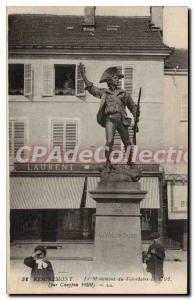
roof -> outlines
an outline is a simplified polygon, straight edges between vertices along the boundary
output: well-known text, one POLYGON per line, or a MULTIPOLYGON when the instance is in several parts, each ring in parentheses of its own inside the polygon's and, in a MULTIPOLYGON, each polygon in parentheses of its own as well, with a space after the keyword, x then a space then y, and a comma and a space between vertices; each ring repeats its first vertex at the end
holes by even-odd
POLYGON ((188 50, 186 49, 174 49, 170 56, 165 60, 165 70, 172 69, 183 70, 187 70, 188 68, 188 50))
POLYGON ((125 50, 129 51, 132 50, 169 50, 169 47, 163 44, 159 31, 152 31, 150 27, 150 17, 126 17, 104 16, 95 16, 96 26, 95 33, 82 30, 83 18, 82 16, 37 15, 22 15, 18 14, 16 15, 9 15, 9 29, 8 33, 9 49, 20 48, 47 48, 70 49, 90 49, 125 50), (108 25, 109 30, 106 29, 108 25))

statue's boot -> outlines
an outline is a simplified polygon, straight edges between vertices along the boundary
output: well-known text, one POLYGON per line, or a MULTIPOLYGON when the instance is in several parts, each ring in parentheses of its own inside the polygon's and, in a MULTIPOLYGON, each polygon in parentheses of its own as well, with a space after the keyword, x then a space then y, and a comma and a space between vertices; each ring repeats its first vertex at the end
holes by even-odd
POLYGON ((116 169, 111 163, 110 158, 111 150, 105 150, 105 154, 106 162, 105 168, 107 168, 111 170, 115 170, 116 169))
POLYGON ((135 164, 132 160, 133 155, 133 151, 131 147, 131 149, 128 157, 127 164, 128 165, 132 168, 136 167, 135 166, 135 164))

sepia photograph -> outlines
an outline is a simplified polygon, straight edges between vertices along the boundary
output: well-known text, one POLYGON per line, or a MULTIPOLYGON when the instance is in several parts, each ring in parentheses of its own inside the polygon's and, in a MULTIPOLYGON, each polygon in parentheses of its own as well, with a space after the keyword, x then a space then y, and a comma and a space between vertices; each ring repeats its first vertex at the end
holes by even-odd
POLYGON ((188 23, 189 9, 185 6, 7 6, 7 126, 8 130, 7 145, 9 156, 7 164, 7 196, 8 200, 7 211, 7 253, 7 294, 112 294, 135 295, 164 294, 189 295, 189 261, 188 172, 188 70, 188 23))

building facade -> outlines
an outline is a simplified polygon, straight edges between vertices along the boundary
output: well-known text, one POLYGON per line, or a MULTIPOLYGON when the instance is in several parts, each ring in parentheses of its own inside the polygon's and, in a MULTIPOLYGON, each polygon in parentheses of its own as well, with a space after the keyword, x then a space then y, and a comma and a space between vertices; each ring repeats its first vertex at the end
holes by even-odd
MULTIPOLYGON (((94 154, 91 161, 86 153, 82 154, 83 161, 79 158, 74 161, 72 151, 78 148, 79 151, 90 150, 94 152, 105 144, 105 130, 96 123, 96 116, 100 100, 90 95, 84 88, 84 84, 81 78, 79 67, 80 61, 86 66, 87 76, 97 86, 106 87, 99 84, 100 76, 107 67, 116 66, 120 67, 125 76, 121 83, 121 87, 128 91, 136 103, 138 96, 139 88, 142 87, 141 114, 137 142, 139 149, 148 149, 154 151, 163 147, 166 137, 164 126, 165 117, 164 86, 166 75, 164 75, 164 60, 171 54, 171 49, 162 43, 162 28, 151 21, 161 17, 161 10, 152 10, 150 17, 104 17, 96 16, 94 7, 85 8, 85 13, 84 17, 72 16, 34 15, 9 15, 9 125, 10 175, 11 242, 31 240, 35 241, 50 242, 76 240, 92 240, 94 236, 95 214, 95 202, 91 199, 89 191, 95 188, 99 177, 99 171, 102 161, 96 163, 94 154), (19 161, 17 155, 19 147, 25 147, 19 156, 19 161), (52 153, 53 148, 61 150, 52 153)), ((153 160, 142 163, 137 160, 144 174, 141 180, 142 189, 148 190, 146 199, 141 202, 142 224, 142 236, 144 240, 149 239, 151 231, 159 231, 163 234, 165 226, 165 212, 163 200, 163 172, 161 166, 153 160)), ((122 148, 121 142, 116 135, 115 140, 115 147, 122 148)))
POLYGON ((188 212, 188 166, 187 162, 188 150, 188 51, 185 49, 174 49, 170 57, 166 60, 164 74, 164 142, 167 147, 172 147, 179 150, 180 155, 176 159, 173 164, 168 162, 164 165, 165 175, 165 190, 164 194, 167 201, 166 205, 167 209, 166 230, 169 245, 173 247, 179 247, 185 249, 187 248, 187 234, 188 230, 187 226, 188 212))

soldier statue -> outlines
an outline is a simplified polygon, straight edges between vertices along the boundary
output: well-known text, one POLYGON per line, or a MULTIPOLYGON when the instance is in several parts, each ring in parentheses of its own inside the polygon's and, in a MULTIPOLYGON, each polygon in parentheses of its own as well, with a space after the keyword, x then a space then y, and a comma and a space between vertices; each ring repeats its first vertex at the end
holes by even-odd
POLYGON ((139 111, 130 94, 123 90, 118 87, 119 83, 119 80, 123 78, 124 76, 117 67, 110 67, 104 71, 100 79, 100 83, 106 82, 109 88, 100 88, 96 87, 93 83, 88 80, 86 76, 85 66, 80 62, 80 69, 81 75, 85 83, 86 87, 90 94, 101 99, 100 107, 97 116, 97 121, 101 126, 105 128, 106 132, 106 144, 105 151, 106 163, 106 167, 111 168, 113 167, 110 160, 110 154, 111 154, 114 141, 114 135, 117 130, 123 143, 126 151, 129 146, 130 148, 130 153, 128 159, 128 164, 132 167, 134 167, 134 162, 132 162, 132 150, 133 140, 131 140, 128 132, 128 128, 131 124, 131 118, 127 118, 126 107, 129 109, 133 116, 137 121, 139 117, 139 111))

